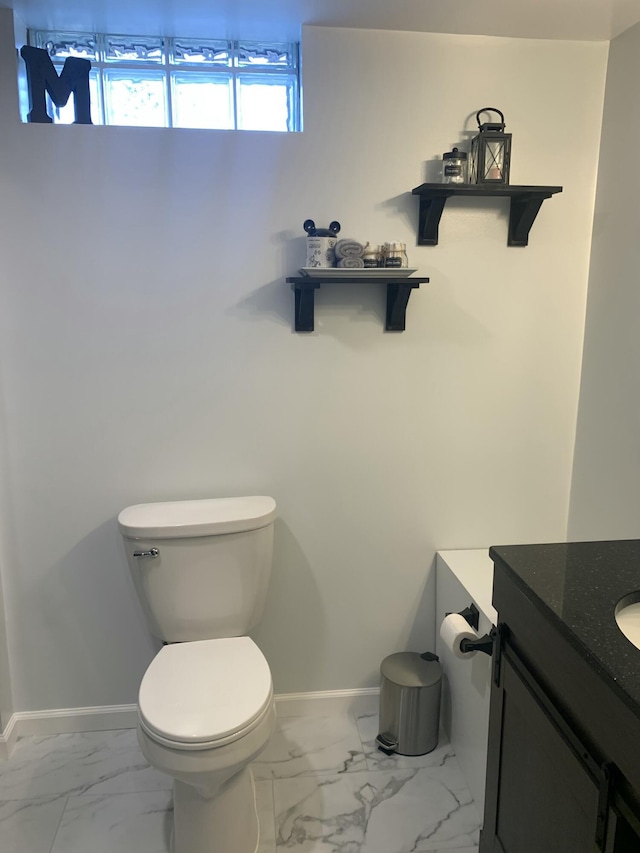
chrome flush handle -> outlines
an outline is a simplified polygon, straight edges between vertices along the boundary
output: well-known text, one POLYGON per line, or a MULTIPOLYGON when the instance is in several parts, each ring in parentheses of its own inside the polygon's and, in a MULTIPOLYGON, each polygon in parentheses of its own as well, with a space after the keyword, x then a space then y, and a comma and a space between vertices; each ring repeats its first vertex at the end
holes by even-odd
POLYGON ((147 557, 154 558, 159 557, 159 548, 153 547, 147 551, 134 551, 133 556, 137 558, 147 557))

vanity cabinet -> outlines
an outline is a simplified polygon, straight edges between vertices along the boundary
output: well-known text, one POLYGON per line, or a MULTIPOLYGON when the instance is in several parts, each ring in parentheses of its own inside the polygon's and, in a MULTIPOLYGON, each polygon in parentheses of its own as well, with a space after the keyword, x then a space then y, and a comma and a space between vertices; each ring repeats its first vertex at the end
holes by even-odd
POLYGON ((625 584, 640 584, 640 571, 603 592, 616 567, 603 565, 595 542, 592 557, 584 542, 568 558, 568 545, 514 546, 490 550, 495 565, 493 603, 498 612, 499 625, 495 638, 489 730, 485 814, 478 853, 637 853, 640 849, 640 708, 637 704, 636 686, 640 683, 640 652, 618 633, 613 611, 625 584), (612 671, 618 648, 625 655, 619 675, 612 671), (579 569, 591 559, 594 576, 579 569), (567 600, 574 586, 579 593, 577 603, 567 600), (590 607, 584 603, 590 584, 593 598, 590 607), (545 548, 549 567, 545 583, 545 548))
POLYGON ((532 683, 505 647, 503 654, 501 679, 497 697, 497 719, 492 719, 498 741, 491 750, 491 756, 498 765, 493 771, 494 785, 489 785, 481 851, 513 851, 517 853, 537 853, 556 850, 565 853, 584 853, 590 849, 595 835, 598 804, 598 787, 550 717, 532 689, 532 683))

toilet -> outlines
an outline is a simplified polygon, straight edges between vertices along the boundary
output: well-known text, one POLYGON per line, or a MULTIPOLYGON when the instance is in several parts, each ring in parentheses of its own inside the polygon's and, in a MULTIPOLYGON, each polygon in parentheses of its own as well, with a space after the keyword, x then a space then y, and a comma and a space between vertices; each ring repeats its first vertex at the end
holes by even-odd
POLYGON ((165 643, 143 676, 138 695, 138 741, 148 764, 173 777, 174 807, 173 850, 177 853, 256 853, 259 837, 254 784, 250 764, 266 746, 276 721, 271 671, 259 647, 246 635, 262 616, 271 569, 276 505, 272 497, 254 496, 142 504, 125 508, 117 517, 134 583, 153 635, 165 643))

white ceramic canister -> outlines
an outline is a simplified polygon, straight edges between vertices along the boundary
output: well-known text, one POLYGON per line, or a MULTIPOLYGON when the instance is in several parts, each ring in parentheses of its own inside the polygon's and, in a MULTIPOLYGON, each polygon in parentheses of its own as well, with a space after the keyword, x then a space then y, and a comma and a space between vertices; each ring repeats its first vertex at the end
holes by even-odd
POLYGON ((335 262, 335 247, 337 240, 337 236, 307 236, 306 268, 326 268, 334 266, 335 262))

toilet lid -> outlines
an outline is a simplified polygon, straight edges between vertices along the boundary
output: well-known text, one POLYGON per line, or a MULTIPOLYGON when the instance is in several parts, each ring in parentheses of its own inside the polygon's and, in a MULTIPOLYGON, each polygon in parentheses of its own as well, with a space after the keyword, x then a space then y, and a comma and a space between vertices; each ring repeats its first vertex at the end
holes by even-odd
POLYGON ((155 733, 168 740, 184 744, 210 743, 239 733, 259 717, 272 698, 272 681, 269 666, 261 651, 249 637, 240 637, 171 644, 163 647, 147 669, 140 686, 138 708, 142 722, 151 734, 155 733))

